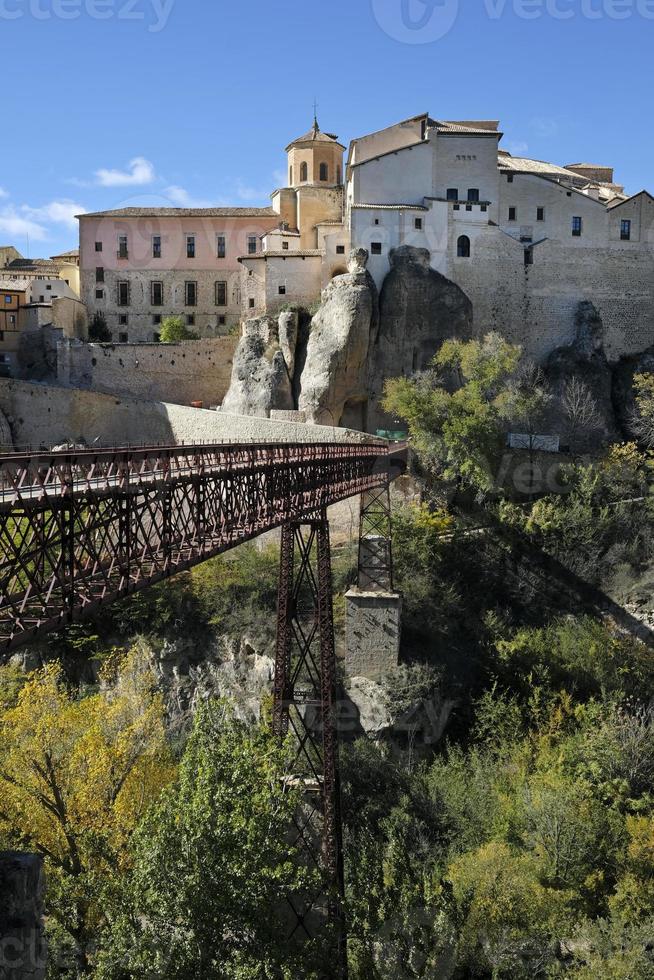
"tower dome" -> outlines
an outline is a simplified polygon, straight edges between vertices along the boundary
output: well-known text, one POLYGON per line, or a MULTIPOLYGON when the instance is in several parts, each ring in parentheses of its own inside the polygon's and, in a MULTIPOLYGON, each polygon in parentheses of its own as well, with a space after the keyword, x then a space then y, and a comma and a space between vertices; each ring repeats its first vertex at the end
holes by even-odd
POLYGON ((338 142, 338 137, 334 134, 321 132, 318 121, 314 116, 314 123, 309 132, 291 142, 286 149, 288 160, 289 186, 294 187, 305 185, 334 187, 342 185, 342 171, 344 146, 338 142))

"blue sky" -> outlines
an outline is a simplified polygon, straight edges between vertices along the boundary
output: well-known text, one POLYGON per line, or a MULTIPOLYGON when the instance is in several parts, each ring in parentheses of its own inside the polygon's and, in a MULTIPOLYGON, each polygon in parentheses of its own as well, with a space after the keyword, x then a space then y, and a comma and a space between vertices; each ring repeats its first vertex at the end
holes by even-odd
POLYGON ((342 142, 426 110, 443 119, 500 118, 507 150, 564 164, 581 161, 612 165, 631 193, 654 185, 654 144, 650 107, 653 82, 654 0, 276 0, 0 0, 5 96, 13 123, 5 122, 0 185, 0 244, 14 244, 25 253, 30 235, 30 255, 49 255, 78 243, 73 212, 138 204, 187 205, 264 205, 285 174, 284 145, 310 127, 314 95, 322 128, 339 134, 342 142))

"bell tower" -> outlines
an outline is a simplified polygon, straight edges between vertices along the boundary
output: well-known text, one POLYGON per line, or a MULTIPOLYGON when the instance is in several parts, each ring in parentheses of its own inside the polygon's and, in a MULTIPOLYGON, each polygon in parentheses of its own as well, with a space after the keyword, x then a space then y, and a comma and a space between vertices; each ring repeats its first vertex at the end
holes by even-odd
POLYGON ((334 188, 342 186, 343 172, 343 154, 346 148, 339 143, 336 135, 321 132, 316 115, 310 131, 292 142, 286 149, 288 160, 288 186, 295 188, 308 185, 334 188))

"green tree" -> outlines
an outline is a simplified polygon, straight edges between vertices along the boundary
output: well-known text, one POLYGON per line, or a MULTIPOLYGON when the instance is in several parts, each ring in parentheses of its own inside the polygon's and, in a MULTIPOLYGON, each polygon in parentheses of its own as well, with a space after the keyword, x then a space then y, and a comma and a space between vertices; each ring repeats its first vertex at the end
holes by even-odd
POLYGON ((182 316, 168 316, 163 319, 160 332, 160 341, 163 343, 177 343, 183 341, 195 340, 199 339, 198 334, 189 330, 182 316))
POLYGON ((455 479, 483 492, 490 492, 495 486, 495 478, 504 443, 504 421, 509 398, 508 382, 515 372, 521 356, 521 349, 504 341, 498 334, 489 334, 481 341, 447 340, 434 358, 432 370, 416 377, 390 379, 385 386, 384 409, 407 420, 412 442, 426 470, 436 478, 455 479), (454 391, 449 390, 453 382, 458 385, 454 391))
POLYGON ((96 343, 110 343, 112 340, 112 335, 107 325, 105 315, 101 312, 96 312, 92 318, 89 327, 89 341, 96 343))
POLYGON ((309 958, 314 951, 288 943, 289 921, 286 896, 306 885, 312 877, 289 844, 289 828, 299 800, 285 778, 286 754, 264 725, 250 729, 235 721, 226 705, 215 703, 200 708, 180 766, 179 779, 149 812, 135 839, 132 869, 123 899, 123 907, 106 939, 98 977, 127 978, 163 977, 178 980, 227 980, 259 980, 275 976, 313 976, 305 958, 299 967, 294 961, 295 955, 309 958))

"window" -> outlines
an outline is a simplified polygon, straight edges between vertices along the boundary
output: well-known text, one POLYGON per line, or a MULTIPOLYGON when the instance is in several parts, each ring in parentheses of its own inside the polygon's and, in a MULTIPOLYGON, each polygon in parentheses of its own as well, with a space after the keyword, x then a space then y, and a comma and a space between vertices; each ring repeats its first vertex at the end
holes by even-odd
POLYGON ((470 239, 464 235, 459 237, 457 244, 457 256, 461 258, 470 258, 470 239))
POLYGON ((6 294, 4 298, 5 304, 11 304, 12 300, 12 297, 6 294))
POLYGON ((308 166, 306 162, 303 162, 300 167, 300 182, 308 182, 308 166))
POLYGON ((345 253, 345 246, 343 245, 337 245, 336 248, 336 254, 340 255, 344 255, 345 253))
POLYGON ((4 339, 4 331, 2 330, 0 330, 0 341, 3 341, 4 339))
POLYGON ((289 249, 289 245, 288 241, 283 241, 282 244, 282 250, 284 251, 288 251, 289 249))
POLYGON ((189 306, 193 306, 197 305, 197 282, 191 281, 187 281, 185 284, 185 305, 189 306))
POLYGON ((8 321, 10 326, 15 326, 16 322, 16 315, 14 314, 9 314, 8 317, 8 321))
POLYGON ((458 211, 460 210, 460 206, 458 203, 453 205, 453 209, 454 211, 458 211))
POLYGON ((103 248, 103 243, 101 242, 95 242, 95 252, 102 252, 103 248))
POLYGON ((574 216, 572 219, 572 233, 573 237, 579 237, 582 235, 583 223, 582 217, 578 216, 574 216))
POLYGON ((195 235, 186 235, 186 252, 187 258, 196 258, 196 250, 195 235))
POLYGON ((631 237, 631 220, 621 220, 621 231, 620 236, 621 240, 625 241, 629 241, 631 237))
POLYGON ((161 324, 162 320, 162 315, 160 314, 154 314, 152 317, 152 322, 154 326, 157 326, 161 324))
POLYGON ((128 281, 121 281, 117 283, 117 305, 122 306, 127 306, 130 302, 130 285, 128 281))
POLYGON ((507 175, 507 182, 509 183, 513 183, 514 181, 514 176, 512 175, 507 175))
POLYGON ((487 212, 488 208, 487 209, 487 205, 481 205, 481 209, 480 207, 481 212, 487 212))
POLYGON ((95 296, 96 300, 100 300, 104 298, 104 290, 102 289, 96 289, 95 294, 95 296))
POLYGON ((152 338, 154 343, 159 343, 160 341, 160 334, 157 332, 153 332, 152 338))
POLYGON ((446 196, 448 201, 458 201, 459 195, 458 188, 448 188, 446 192, 446 196))
POLYGON ((195 315, 193 314, 188 314, 186 317, 186 322, 188 326, 192 326, 195 325, 195 315))
POLYGON ((469 188, 468 191, 468 201, 478 203, 480 198, 480 193, 478 188, 469 188))
POLYGON ((226 236, 223 234, 218 234, 216 237, 216 250, 217 258, 222 259, 226 258, 226 236))
POLYGON ((471 212, 473 210, 471 204, 467 204, 466 206, 466 210, 467 212, 471 212))
POLYGON ((249 307, 250 309, 254 309, 255 305, 255 301, 254 298, 250 298, 249 301, 249 307))
POLYGON ((517 219, 517 208, 515 207, 509 207, 508 216, 508 220, 511 221, 516 221, 517 219))
POLYGON ((379 226, 380 222, 380 220, 379 218, 375 218, 374 221, 375 226, 379 226))
POLYGON ((533 265, 533 248, 526 248, 524 251, 524 263, 525 267, 533 265))
POLYGON ((226 325, 226 316, 224 315, 219 315, 218 318, 218 326, 222 326, 226 325))
POLYGON ((128 334, 124 332, 120 332, 122 333, 119 333, 119 342, 122 343, 128 343, 128 334))
POLYGON ((340 187, 342 180, 341 165, 337 166, 337 183, 340 187))
POLYGON ((545 219, 545 208, 543 207, 538 207, 537 210, 537 221, 544 221, 545 219))
POLYGON ((328 182, 328 165, 325 163, 321 163, 319 170, 320 181, 324 182, 328 182))
POLYGON ((256 235, 249 235, 247 241, 247 248, 248 254, 257 254, 257 239, 256 235))
POLYGON ((96 283, 104 283, 104 267, 96 267, 96 283))
POLYGON ((128 259, 128 239, 126 235, 122 235, 118 237, 118 258, 123 259, 128 259))
POLYGON ((422 230, 423 228, 423 219, 421 218, 416 218, 414 224, 416 230, 422 230))
POLYGON ((151 281, 151 305, 156 306, 163 306, 163 283, 159 281, 151 281))
POLYGON ((152 237, 152 258, 161 258, 162 254, 162 241, 160 235, 156 235, 152 237))
POLYGON ((46 288, 46 291, 48 291, 52 290, 52 286, 49 284, 47 284, 45 288, 46 288))
POLYGON ((382 243, 378 242, 372 242, 371 245, 371 254, 376 255, 382 255, 382 243))
POLYGON ((223 281, 217 281, 215 284, 215 305, 220 306, 227 306, 227 282, 223 281))
POLYGON ((280 285, 278 289, 279 295, 286 295, 286 285, 280 285))
POLYGON ((119 317, 119 325, 127 325, 128 323, 128 315, 126 314, 120 314, 119 317))
POLYGON ((293 168, 292 165, 289 169, 289 186, 293 186, 293 168))

